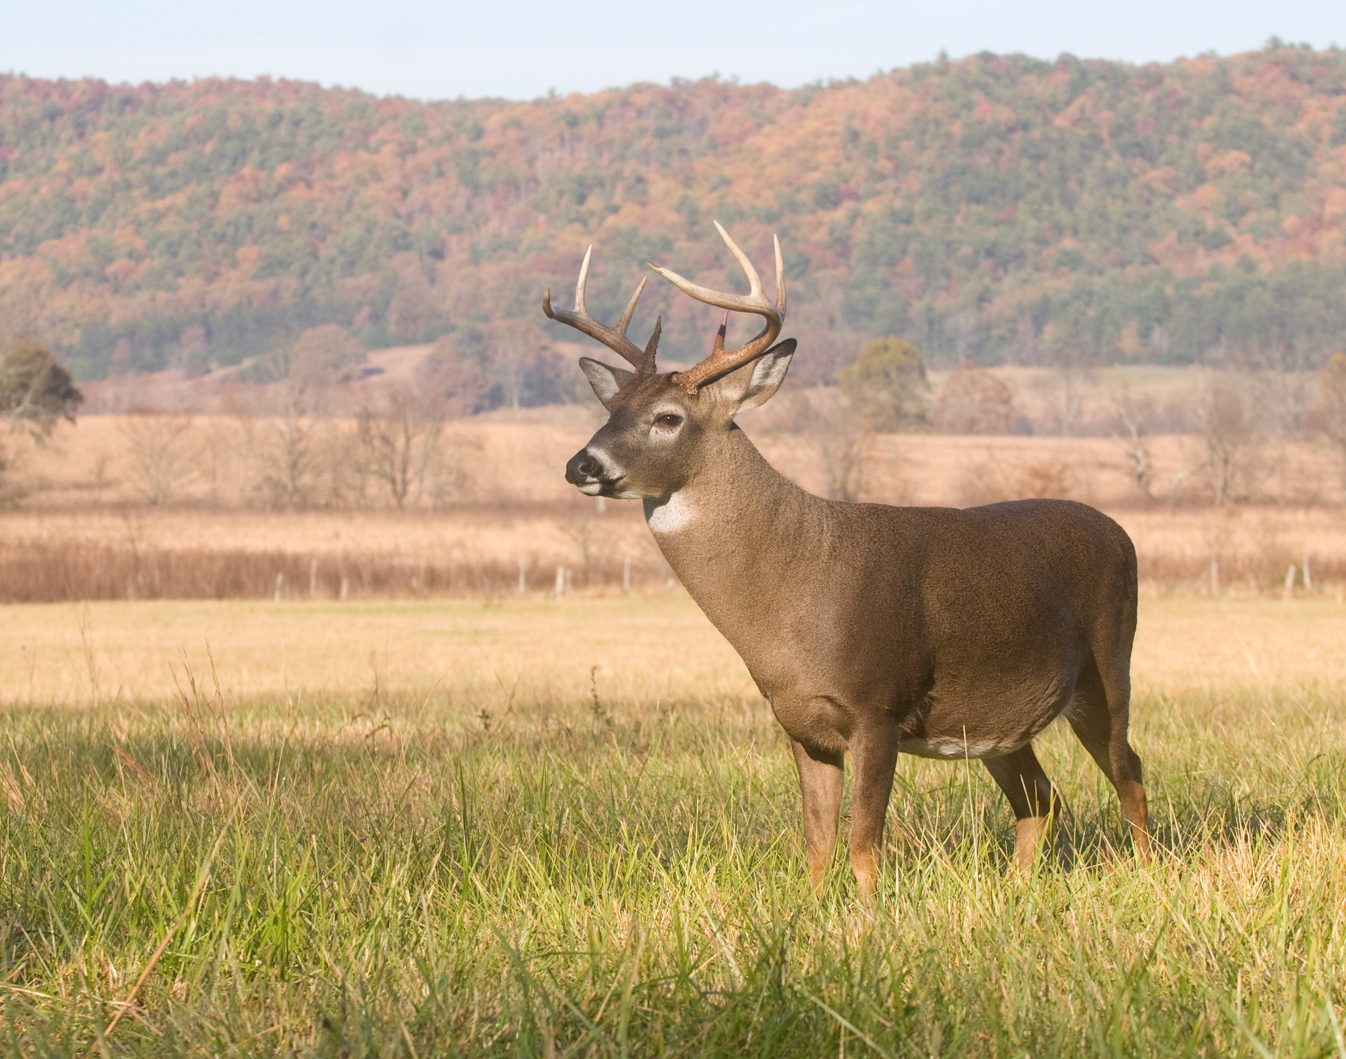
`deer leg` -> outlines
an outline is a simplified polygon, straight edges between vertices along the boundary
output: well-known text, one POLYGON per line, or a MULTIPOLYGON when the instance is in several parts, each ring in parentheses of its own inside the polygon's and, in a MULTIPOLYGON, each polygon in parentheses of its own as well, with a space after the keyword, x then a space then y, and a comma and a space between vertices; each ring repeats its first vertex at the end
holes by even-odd
POLYGON ((793 738, 791 742, 799 776, 803 807, 803 821, 807 860, 811 882, 815 890, 821 889, 823 877, 835 853, 839 815, 843 786, 843 755, 810 751, 793 738))
POLYGON ((896 730, 862 731, 852 742, 853 781, 850 856, 859 895, 862 901, 870 900, 876 888, 879 861, 887 809, 891 793, 898 750, 896 730))
POLYGON ((1110 679, 1101 674, 1096 669, 1082 676, 1077 686, 1074 702, 1066 715, 1074 732, 1117 791, 1122 810, 1138 857, 1148 858, 1151 850, 1147 803, 1142 777, 1141 761, 1128 742, 1129 707, 1129 676, 1124 670, 1110 679))
POLYGON ((1059 798, 1029 744, 1016 751, 1000 757, 983 759, 983 763, 1010 802, 1016 818, 1015 867, 1023 874, 1030 873, 1038 851, 1048 836, 1059 806, 1059 798))

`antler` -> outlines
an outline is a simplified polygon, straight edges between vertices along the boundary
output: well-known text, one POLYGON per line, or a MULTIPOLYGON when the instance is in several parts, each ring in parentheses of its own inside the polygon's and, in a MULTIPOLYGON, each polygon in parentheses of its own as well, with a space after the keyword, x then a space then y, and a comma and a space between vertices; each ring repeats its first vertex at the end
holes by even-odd
POLYGON ((580 270, 575 293, 575 306, 574 310, 552 309, 549 287, 545 289, 542 308, 546 316, 570 326, 595 339, 627 360, 641 374, 652 374, 655 370, 656 349, 661 330, 661 318, 657 318, 652 335, 643 351, 627 337, 626 332, 648 277, 643 277, 631 297, 616 327, 607 326, 592 318, 585 308, 585 291, 592 250, 591 245, 586 251, 580 270))
POLYGON ((786 296, 781 249, 778 239, 773 235, 777 289, 776 304, 764 294, 760 278, 747 257, 717 220, 715 226, 722 239, 748 278, 751 290, 745 295, 718 291, 698 285, 667 269, 649 263, 651 268, 692 298, 727 310, 714 342, 711 354, 688 370, 674 373, 672 379, 689 393, 694 394, 704 385, 751 361, 769 347, 781 333, 786 309, 786 296), (729 311, 747 312, 763 316, 766 322, 763 330, 746 344, 726 352, 724 345, 729 311))

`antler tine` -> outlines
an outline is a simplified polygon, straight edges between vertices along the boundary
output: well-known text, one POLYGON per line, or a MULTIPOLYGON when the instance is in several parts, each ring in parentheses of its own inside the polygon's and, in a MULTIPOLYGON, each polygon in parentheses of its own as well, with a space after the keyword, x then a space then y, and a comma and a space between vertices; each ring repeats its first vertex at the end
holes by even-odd
POLYGON ((575 291, 575 307, 572 311, 552 307, 549 287, 545 289, 542 308, 547 317, 570 326, 595 339, 624 358, 641 374, 650 374, 654 372, 656 349, 662 321, 657 321, 651 338, 644 351, 627 337, 626 332, 648 278, 642 277, 615 327, 605 325, 590 316, 585 305, 585 296, 593 246, 587 249, 581 265, 575 291))
POLYGON ((648 277, 642 276, 618 322, 617 329, 621 334, 625 334, 633 315, 640 297, 647 283, 648 277))
POLYGON ((587 285, 587 281, 593 248, 591 243, 587 248, 579 270, 575 294, 575 311, 587 315, 587 310, 585 304, 585 296, 587 285))
POLYGON ((782 251, 778 237, 773 232, 774 259, 777 282, 777 307, 782 318, 786 315, 787 308, 787 299, 782 251))
POLYGON ((649 263, 652 269, 684 293, 697 300, 730 311, 748 312, 764 317, 766 322, 762 331, 747 343, 728 352, 723 348, 728 316, 719 329, 710 355, 686 371, 674 373, 673 380, 693 395, 703 386, 757 357, 775 341, 783 326, 786 301, 783 260, 778 238, 773 237, 777 282, 777 301, 774 305, 765 294, 758 274, 748 258, 719 222, 715 221, 716 230, 744 272, 750 287, 748 294, 744 295, 703 287, 668 269, 649 263))
POLYGON ((765 297, 759 276, 748 258, 719 223, 714 221, 715 226, 731 253, 742 268, 750 284, 750 292, 746 295, 740 295, 725 291, 720 291, 700 285, 666 268, 647 262, 648 266, 683 292, 696 300, 722 308, 759 314, 771 304, 765 297))

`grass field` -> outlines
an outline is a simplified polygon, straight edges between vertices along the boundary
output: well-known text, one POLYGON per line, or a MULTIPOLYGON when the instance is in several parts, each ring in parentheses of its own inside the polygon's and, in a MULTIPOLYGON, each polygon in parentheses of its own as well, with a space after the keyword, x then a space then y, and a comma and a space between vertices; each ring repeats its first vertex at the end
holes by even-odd
POLYGON ((805 889, 794 770, 782 736, 740 664, 681 592, 639 598, 359 604, 135 603, 0 607, 3 736, 0 758, 0 1048, 5 1054, 634 1055, 1346 1055, 1346 709, 1346 607, 1332 600, 1144 600, 1135 667, 1134 742, 1145 761, 1160 858, 1143 868, 1128 857, 1114 795, 1067 731, 1051 729, 1040 753, 1070 806, 1055 852, 1030 884, 1007 877, 1011 816, 979 765, 900 761, 881 896, 871 919, 857 910, 843 857, 819 899, 805 889))
MULTIPOLYGON (((446 449, 468 455, 462 480, 443 508, 266 510, 241 504, 237 491, 249 468, 231 448, 239 424, 226 419, 193 421, 202 450, 212 452, 212 476, 196 475, 192 489, 172 503, 153 507, 135 499, 118 441, 130 420, 102 416, 82 421, 63 452, 43 451, 45 487, 16 508, 0 508, 0 603, 62 600, 383 598, 401 596, 496 596, 515 593, 521 570, 529 592, 547 591, 563 566, 581 591, 657 590, 673 576, 645 528, 638 504, 627 501, 597 503, 567 485, 560 470, 593 427, 580 409, 549 409, 538 413, 568 421, 527 423, 490 421, 455 427, 446 449)), ((1158 591, 1279 594, 1292 564, 1298 589, 1346 597, 1346 521, 1340 504, 1323 502, 1336 483, 1323 453, 1304 441, 1286 449, 1284 481, 1297 485, 1257 505, 1142 503, 1118 444, 1103 438, 883 435, 872 440, 866 497, 887 502, 963 505, 1029 495, 1065 496, 1099 505, 1123 525, 1136 542, 1143 581, 1158 591)), ((807 437, 785 430, 763 430, 761 448, 780 469, 812 489, 821 489, 825 456, 807 437)), ((1155 455, 1165 477, 1180 467, 1191 438, 1157 438, 1155 455)))

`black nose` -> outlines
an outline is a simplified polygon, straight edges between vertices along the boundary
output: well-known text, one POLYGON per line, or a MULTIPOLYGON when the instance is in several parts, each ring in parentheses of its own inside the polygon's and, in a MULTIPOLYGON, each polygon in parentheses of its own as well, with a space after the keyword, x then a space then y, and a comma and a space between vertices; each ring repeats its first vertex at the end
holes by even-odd
POLYGON ((587 449, 582 449, 570 458, 566 466, 565 478, 571 485, 581 485, 601 476, 602 468, 601 462, 591 455, 587 449))

